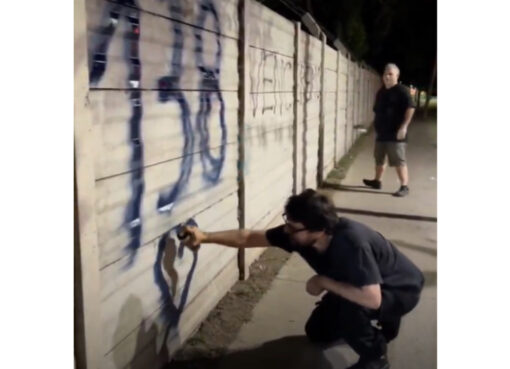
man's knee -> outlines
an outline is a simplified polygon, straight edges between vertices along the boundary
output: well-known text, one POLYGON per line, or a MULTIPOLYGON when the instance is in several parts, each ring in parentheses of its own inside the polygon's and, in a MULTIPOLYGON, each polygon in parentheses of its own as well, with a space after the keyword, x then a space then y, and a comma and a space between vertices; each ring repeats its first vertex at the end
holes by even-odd
POLYGON ((305 325, 305 331, 306 335, 311 342, 315 343, 319 343, 324 342, 324 327, 321 327, 320 323, 319 325, 318 323, 318 319, 312 315, 308 320, 305 325))

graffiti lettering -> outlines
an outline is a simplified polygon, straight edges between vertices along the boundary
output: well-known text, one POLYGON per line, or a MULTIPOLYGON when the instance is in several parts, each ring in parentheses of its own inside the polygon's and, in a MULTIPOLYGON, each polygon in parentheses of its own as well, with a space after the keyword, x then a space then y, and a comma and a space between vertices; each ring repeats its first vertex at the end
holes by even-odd
MULTIPOLYGON (((160 90, 159 97, 159 102, 171 102, 175 101, 179 106, 181 113, 181 124, 184 137, 184 143, 182 155, 182 160, 179 177, 170 190, 165 193, 161 193, 158 199, 157 207, 160 212, 170 212, 172 209, 178 197, 183 190, 189 180, 193 163, 193 159, 192 152, 194 144, 194 137, 191 122, 189 105, 180 87, 180 77, 182 74, 182 57, 184 42, 182 23, 177 20, 172 20, 172 28, 174 37, 173 50, 169 75, 159 79, 158 86, 160 90)), ((181 11, 180 1, 169 1, 169 9, 174 18, 181 19, 181 11)))
POLYGON ((202 75, 200 86, 200 105, 198 114, 196 120, 197 129, 200 135, 200 147, 201 151, 200 155, 203 169, 203 176, 208 182, 216 183, 219 179, 224 162, 225 156, 227 134, 225 119, 225 106, 219 84, 219 80, 221 67, 222 49, 220 34, 219 18, 213 3, 209 0, 204 0, 201 4, 197 23, 199 27, 195 32, 195 46, 196 64, 202 75), (210 151, 208 121, 211 111, 211 98, 215 96, 220 105, 220 117, 221 139, 220 153, 218 158, 213 157, 210 151), (216 34, 216 44, 217 48, 215 58, 215 64, 211 67, 205 65, 203 54, 203 46, 202 29, 205 24, 208 13, 210 13, 213 17, 216 34))
MULTIPOLYGON (((123 15, 129 25, 129 29, 124 36, 125 44, 125 60, 129 68, 128 80, 131 115, 129 122, 129 141, 131 148, 130 169, 132 196, 127 206, 124 223, 129 232, 130 241, 126 249, 128 253, 127 267, 132 266, 140 246, 142 229, 141 206, 145 186, 144 173, 143 143, 141 129, 143 110, 141 83, 141 65, 139 51, 140 31, 140 13, 135 0, 120 0, 115 3, 107 3, 99 32, 100 38, 91 54, 89 79, 91 85, 98 86, 106 71, 108 59, 108 49, 119 22, 123 15)), ((203 176, 209 183, 218 183, 225 159, 226 139, 225 105, 220 89, 219 83, 222 53, 219 20, 215 6, 211 0, 201 1, 197 22, 200 28, 204 26, 208 15, 212 15, 214 21, 217 47, 214 65, 210 66, 204 62, 203 50, 202 29, 195 30, 195 55, 197 67, 202 77, 200 83, 200 102, 196 120, 196 126, 199 133, 203 176), (220 103, 221 147, 219 157, 213 157, 209 147, 209 120, 214 98, 220 103)), ((184 39, 181 4, 179 0, 169 0, 169 8, 172 15, 171 24, 174 39, 169 74, 158 79, 157 83, 159 89, 158 100, 162 103, 176 103, 181 111, 180 117, 184 143, 179 177, 169 190, 160 194, 157 203, 157 211, 169 213, 189 181, 193 163, 194 136, 190 106, 180 86, 180 78, 183 73, 182 66, 183 61, 184 39)), ((178 323, 186 302, 192 278, 197 264, 198 254, 194 251, 192 265, 186 277, 179 304, 174 303, 178 279, 177 273, 173 267, 174 257, 183 258, 183 246, 176 247, 176 227, 161 236, 153 269, 155 282, 160 291, 163 308, 162 316, 168 324, 165 338, 178 323), (170 277, 171 285, 166 281, 164 270, 170 277)))
MULTIPOLYGON (((143 142, 141 132, 141 126, 143 111, 142 92, 140 88, 141 68, 139 53, 139 40, 140 34, 139 11, 135 0, 119 0, 116 4, 107 3, 105 16, 99 33, 101 38, 91 60, 90 85, 98 85, 106 70, 108 58, 108 47, 123 14, 131 27, 125 35, 125 59, 129 67, 128 85, 130 89, 129 96, 132 112, 130 120, 129 139, 132 151, 130 166, 132 197, 126 209, 124 224, 130 235, 130 241, 126 248, 129 255, 128 267, 133 264, 141 242, 142 227, 141 208, 145 184, 144 177, 143 142)), ((198 27, 195 32, 195 54, 196 64, 201 76, 200 84, 199 109, 196 118, 196 128, 199 135, 200 155, 203 171, 203 178, 210 183, 218 183, 225 160, 227 132, 225 117, 225 105, 219 85, 222 53, 219 19, 214 3, 210 0, 203 0, 200 4, 197 20, 198 27), (204 63, 202 34, 208 15, 212 16, 214 21, 217 47, 214 65, 210 66, 204 63), (214 99, 220 104, 220 120, 221 138, 219 157, 213 157, 210 148, 209 122, 214 99)), ((159 89, 158 100, 163 103, 176 103, 181 111, 180 118, 184 143, 182 153, 182 159, 178 178, 168 190, 161 192, 156 204, 158 212, 170 214, 180 196, 189 182, 193 164, 194 135, 190 107, 180 85, 180 79, 183 73, 183 64, 184 37, 181 2, 177 0, 170 0, 168 4, 171 15, 171 28, 174 36, 169 74, 160 78, 157 83, 159 89)))
POLYGON ((125 58, 129 68, 128 84, 131 89, 129 96, 131 108, 131 117, 129 123, 129 141, 131 145, 131 158, 130 162, 132 197, 127 207, 124 220, 124 225, 130 233, 130 241, 126 249, 129 254, 128 266, 133 263, 136 252, 140 245, 142 226, 140 211, 144 191, 143 158, 143 143, 141 133, 141 124, 143 113, 142 94, 140 89, 141 71, 141 65, 139 55, 139 39, 140 35, 139 12, 135 0, 120 0, 115 4, 107 3, 102 22, 103 26, 100 30, 101 39, 92 55, 92 60, 89 77, 91 85, 97 85, 105 72, 107 64, 107 53, 110 42, 115 32, 122 13, 131 26, 125 36, 125 58))
POLYGON ((254 118, 259 110, 262 115, 267 111, 272 111, 274 115, 279 112, 280 115, 292 109, 293 104, 292 95, 292 86, 287 86, 288 81, 292 81, 293 62, 284 57, 270 51, 265 50, 251 49, 251 55, 261 53, 260 60, 256 57, 251 56, 251 63, 258 64, 256 76, 252 74, 251 79, 252 114, 254 118), (261 94, 262 102, 262 106, 259 108, 259 94, 261 94))
MULTIPOLYGON (((201 91, 199 98, 200 104, 196 119, 196 125, 200 138, 200 154, 203 170, 203 176, 208 182, 215 183, 219 180, 225 157, 227 133, 225 119, 225 107, 219 84, 222 52, 220 35, 219 19, 213 1, 205 0, 200 3, 200 10, 197 21, 199 27, 195 32, 195 52, 196 64, 202 76, 199 87, 201 91), (217 51, 215 57, 215 63, 213 67, 206 66, 204 61, 203 52, 202 28, 205 24, 207 13, 211 13, 214 18, 216 34, 217 51), (214 95, 220 104, 220 116, 221 142, 219 158, 214 158, 210 152, 209 137, 209 127, 208 122, 210 115, 214 95)), ((157 206, 160 212, 170 213, 177 199, 188 183, 193 162, 192 152, 194 145, 194 138, 191 124, 189 107, 183 94, 179 89, 179 79, 181 74, 182 64, 183 37, 181 22, 173 20, 173 29, 175 40, 173 47, 172 68, 170 75, 159 79, 159 86, 171 91, 161 91, 160 98, 162 102, 175 100, 179 103, 181 110, 181 121, 185 138, 180 176, 177 181, 169 191, 160 195, 157 206)), ((182 8, 178 1, 171 1, 169 10, 178 17, 182 8)))
POLYGON ((302 82, 305 87, 305 102, 312 100, 314 96, 317 98, 321 97, 319 92, 320 88, 320 66, 316 66, 307 64, 307 65, 303 67, 302 66, 303 70, 301 74, 302 78, 302 82))
MULTIPOLYGON (((129 68, 128 84, 130 88, 129 97, 131 108, 131 117, 129 121, 129 141, 131 145, 132 153, 130 161, 132 196, 126 210, 124 221, 130 235, 130 241, 126 249, 128 253, 127 268, 133 264, 141 243, 142 222, 140 211, 144 188, 143 143, 141 133, 141 125, 143 113, 142 93, 140 89, 141 69, 139 54, 139 40, 140 34, 139 11, 134 0, 125 0, 115 4, 106 4, 105 14, 99 34, 101 38, 91 58, 90 79, 91 85, 97 85, 105 74, 107 63, 108 48, 117 27, 121 15, 125 15, 130 27, 125 37, 125 58, 129 68)), ((217 181, 220 175, 225 153, 226 130, 224 112, 224 105, 218 82, 221 54, 221 45, 218 37, 218 49, 215 66, 209 69, 202 61, 201 46, 196 49, 197 65, 202 74, 201 89, 209 87, 210 91, 200 93, 200 109, 197 119, 197 127, 201 136, 202 160, 204 168, 204 176, 211 182, 217 181), (220 159, 213 158, 208 149, 208 119, 210 112, 212 94, 216 95, 221 104, 222 150, 220 159), (213 168, 206 168, 208 162, 213 168)), ((181 21, 172 20, 172 27, 174 36, 173 51, 169 75, 160 78, 158 82, 159 91, 158 100, 163 103, 177 102, 181 112, 181 122, 184 139, 181 168, 179 177, 168 193, 160 195, 157 205, 159 211, 170 211, 177 198, 189 180, 193 161, 194 138, 189 105, 180 87, 180 77, 182 73, 182 56, 184 41, 181 21)), ((178 275, 174 268, 175 257, 183 259, 183 245, 177 251, 176 234, 176 227, 162 235, 159 241, 153 269, 155 283, 161 294, 160 301, 163 308, 161 316, 166 324, 164 342, 168 339, 171 330, 178 326, 179 320, 186 303, 192 278, 198 261, 198 253, 193 251, 193 261, 186 278, 178 305, 174 300, 178 283, 178 275), (164 270, 170 278, 170 285, 166 280, 164 270)), ((207 10, 214 15, 216 23, 220 24, 213 4, 205 1, 199 19, 200 24, 204 24, 207 10)), ((169 6, 174 18, 178 18, 181 11, 179 1, 170 1, 169 6)), ((195 37, 200 38, 198 31, 195 37)))

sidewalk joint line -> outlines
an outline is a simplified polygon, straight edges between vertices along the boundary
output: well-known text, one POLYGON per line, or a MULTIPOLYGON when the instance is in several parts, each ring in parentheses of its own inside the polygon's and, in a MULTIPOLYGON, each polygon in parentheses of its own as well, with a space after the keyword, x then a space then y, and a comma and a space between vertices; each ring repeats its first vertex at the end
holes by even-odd
POLYGON ((355 214, 372 216, 381 217, 402 219, 411 220, 424 221, 433 222, 437 222, 437 217, 423 216, 419 215, 403 214, 382 212, 366 210, 358 209, 346 208, 342 208, 338 207, 334 209, 338 212, 349 214, 355 214))

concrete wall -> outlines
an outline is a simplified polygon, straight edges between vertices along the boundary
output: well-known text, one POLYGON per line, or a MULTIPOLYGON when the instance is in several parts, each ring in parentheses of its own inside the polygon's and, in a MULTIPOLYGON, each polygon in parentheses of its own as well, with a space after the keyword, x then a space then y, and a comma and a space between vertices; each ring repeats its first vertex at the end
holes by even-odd
MULTIPOLYGON (((77 243, 80 298, 78 339, 81 351, 77 358, 79 367, 96 368, 155 367, 169 360, 181 343, 191 335, 208 313, 238 278, 237 250, 210 244, 194 253, 178 246, 174 227, 190 218, 206 230, 233 229, 244 223, 247 228, 264 228, 281 210, 291 192, 317 186, 317 179, 326 174, 354 142, 354 124, 369 124, 372 98, 378 85, 378 78, 284 18, 254 1, 243 1, 246 13, 240 13, 238 0, 137 0, 76 0, 75 54, 84 56, 75 61, 76 102, 75 123, 77 243), (245 189, 239 192, 241 177, 245 189)), ((251 250, 245 254, 246 267, 261 254, 261 249, 251 250)))
MULTIPOLYGON (((248 55, 246 64, 249 77, 247 83, 248 101, 245 125, 245 153, 246 227, 251 228, 262 228, 282 211, 283 203, 292 192, 293 180, 293 137, 294 101, 293 90, 294 52, 294 24, 271 10, 255 2, 250 2, 247 12, 247 31, 248 55)), ((248 264, 252 262, 263 250, 246 250, 248 264)))

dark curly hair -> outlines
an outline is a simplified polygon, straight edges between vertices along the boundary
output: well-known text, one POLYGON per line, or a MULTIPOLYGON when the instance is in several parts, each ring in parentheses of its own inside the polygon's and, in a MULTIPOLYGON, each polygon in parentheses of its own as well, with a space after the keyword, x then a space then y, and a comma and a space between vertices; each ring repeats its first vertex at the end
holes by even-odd
POLYGON ((324 231, 328 234, 332 234, 333 230, 339 219, 336 213, 333 203, 325 196, 320 194, 312 189, 305 189, 302 193, 289 197, 284 209, 286 217, 292 221, 302 223, 309 231, 324 231))

